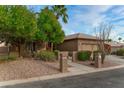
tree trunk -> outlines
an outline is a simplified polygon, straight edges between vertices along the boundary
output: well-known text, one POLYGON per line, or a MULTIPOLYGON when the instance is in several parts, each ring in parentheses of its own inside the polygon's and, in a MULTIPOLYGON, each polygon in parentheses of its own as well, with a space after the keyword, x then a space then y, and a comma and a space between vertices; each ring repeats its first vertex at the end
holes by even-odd
POLYGON ((33 52, 36 51, 36 44, 37 43, 33 42, 33 52))
POLYGON ((20 43, 18 45, 18 57, 24 56, 23 55, 24 50, 25 51, 23 47, 25 46, 20 43))
POLYGON ((101 55, 101 63, 104 64, 105 56, 105 54, 103 52, 101 55))
POLYGON ((7 49, 8 47, 8 53, 7 54, 9 58, 10 52, 10 46, 8 44, 7 49))
POLYGON ((44 41, 44 50, 47 50, 47 46, 48 46, 46 41, 45 43, 44 41))
POLYGON ((18 44, 18 57, 21 57, 21 46, 22 45, 18 44))
POLYGON ((52 48, 49 50, 53 51, 53 44, 52 42, 50 47, 52 48))

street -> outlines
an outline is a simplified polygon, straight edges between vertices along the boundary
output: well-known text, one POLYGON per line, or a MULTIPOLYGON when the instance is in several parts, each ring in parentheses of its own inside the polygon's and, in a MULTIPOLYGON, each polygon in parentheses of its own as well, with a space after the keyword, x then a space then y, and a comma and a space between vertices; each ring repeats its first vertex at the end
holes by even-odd
POLYGON ((9 86, 5 86, 3 87, 10 88, 117 88, 115 87, 119 88, 123 88, 124 86, 124 68, 119 68, 121 69, 118 69, 107 71, 93 73, 82 75, 67 77, 56 79, 47 80, 43 81, 37 81, 28 83, 13 85, 9 86))

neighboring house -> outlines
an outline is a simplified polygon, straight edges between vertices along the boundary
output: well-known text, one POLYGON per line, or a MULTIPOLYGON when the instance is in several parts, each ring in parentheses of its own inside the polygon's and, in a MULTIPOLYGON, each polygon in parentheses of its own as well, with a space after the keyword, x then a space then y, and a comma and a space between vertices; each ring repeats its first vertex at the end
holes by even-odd
POLYGON ((114 42, 115 41, 111 42, 106 42, 105 45, 106 46, 108 47, 109 54, 110 53, 117 51, 119 49, 124 48, 124 43, 114 42))
POLYGON ((87 51, 85 50, 92 51, 96 51, 97 49, 97 40, 95 36, 93 36, 81 33, 79 33, 75 34, 69 35, 65 37, 64 42, 58 45, 57 44, 57 49, 61 51, 87 51))

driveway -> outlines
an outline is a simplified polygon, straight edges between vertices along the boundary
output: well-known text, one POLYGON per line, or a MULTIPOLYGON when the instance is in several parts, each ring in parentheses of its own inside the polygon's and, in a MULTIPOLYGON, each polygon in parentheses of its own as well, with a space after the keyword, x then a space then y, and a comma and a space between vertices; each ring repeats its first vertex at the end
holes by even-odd
POLYGON ((121 57, 114 55, 107 55, 106 58, 107 61, 119 64, 124 64, 124 59, 121 58, 121 57))
POLYGON ((124 68, 121 68, 119 69, 106 71, 93 73, 89 74, 81 75, 66 77, 57 79, 46 80, 44 81, 39 81, 28 83, 14 85, 10 86, 6 86, 6 87, 21 88, 117 88, 115 87, 120 88, 124 88, 124 68))

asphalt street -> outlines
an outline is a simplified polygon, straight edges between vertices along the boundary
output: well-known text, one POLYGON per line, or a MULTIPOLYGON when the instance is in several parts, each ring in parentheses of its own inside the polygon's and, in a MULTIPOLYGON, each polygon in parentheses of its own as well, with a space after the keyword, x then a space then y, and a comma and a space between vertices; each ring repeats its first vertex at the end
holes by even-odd
POLYGON ((99 72, 93 73, 80 75, 67 77, 55 79, 46 80, 42 81, 38 81, 27 83, 19 84, 8 86, 3 86, 6 88, 124 88, 124 68, 122 68, 113 70, 99 72))

